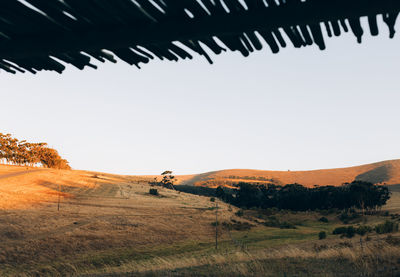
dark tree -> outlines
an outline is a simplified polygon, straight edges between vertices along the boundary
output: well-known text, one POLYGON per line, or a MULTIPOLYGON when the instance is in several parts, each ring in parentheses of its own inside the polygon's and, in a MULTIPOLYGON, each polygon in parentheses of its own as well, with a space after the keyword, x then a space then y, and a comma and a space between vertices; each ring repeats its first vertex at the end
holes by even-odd
POLYGON ((301 211, 321 209, 333 209, 348 210, 352 208, 364 211, 375 211, 387 203, 390 196, 390 192, 386 186, 374 185, 371 183, 360 181, 353 181, 355 182, 345 184, 339 187, 329 186, 325 186, 310 188, 305 187, 299 184, 290 184, 283 186, 278 186, 271 184, 264 185, 264 184, 245 183, 243 182, 238 184, 238 189, 227 193, 220 187, 216 189, 216 194, 220 198, 229 203, 242 207, 249 208, 253 207, 262 208, 275 208, 301 211))
POLYGON ((174 189, 175 176, 172 175, 173 172, 171 171, 165 171, 161 174, 162 178, 161 183, 162 186, 170 189, 174 189))
POLYGON ((222 186, 218 186, 216 190, 215 191, 215 195, 216 197, 221 199, 225 199, 225 192, 222 186))

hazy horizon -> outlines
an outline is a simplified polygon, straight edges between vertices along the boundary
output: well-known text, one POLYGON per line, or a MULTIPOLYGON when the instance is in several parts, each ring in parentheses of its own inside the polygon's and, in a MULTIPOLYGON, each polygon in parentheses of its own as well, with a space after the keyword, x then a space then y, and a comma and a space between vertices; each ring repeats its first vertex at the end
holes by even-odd
POLYGON ((70 67, 61 75, 50 72, 11 75, 1 72, 0 77, 4 86, 0 94, 3 113, 0 132, 12 134, 19 139, 48 142, 76 169, 135 175, 158 174, 167 169, 173 170, 176 174, 187 174, 234 168, 270 170, 305 170, 346 167, 400 158, 400 130, 395 122, 400 118, 397 68, 399 36, 389 40, 386 25, 380 24, 381 36, 370 38, 369 29, 365 28, 364 44, 358 45, 353 35, 347 34, 338 38, 326 38, 327 50, 322 52, 316 47, 295 49, 291 45, 275 56, 267 48, 246 58, 237 53, 226 53, 213 57, 215 65, 208 65, 205 59, 196 55, 194 60, 179 62, 154 61, 139 70, 122 62, 100 64, 98 71, 88 68, 82 71, 70 67))

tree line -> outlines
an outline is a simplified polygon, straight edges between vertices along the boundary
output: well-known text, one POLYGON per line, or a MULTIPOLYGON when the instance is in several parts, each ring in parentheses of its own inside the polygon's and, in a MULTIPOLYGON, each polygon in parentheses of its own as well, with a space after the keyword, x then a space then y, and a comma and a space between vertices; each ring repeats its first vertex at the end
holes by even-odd
POLYGON ((20 141, 9 134, 4 134, 0 133, 0 162, 13 165, 36 166, 40 166, 48 168, 65 169, 70 169, 70 167, 67 160, 61 158, 58 152, 54 149, 48 147, 47 143, 30 143, 24 140, 20 141))
POLYGON ((310 188, 305 187, 299 184, 290 184, 283 186, 279 186, 272 184, 254 184, 242 182, 238 184, 238 190, 227 190, 222 187, 218 187, 215 192, 216 197, 236 206, 246 208, 274 208, 298 211, 314 210, 321 209, 338 209, 343 210, 355 208, 365 211, 375 211, 383 206, 390 198, 390 192, 386 186, 375 185, 371 183, 362 181, 352 181, 354 182, 344 184, 338 187, 330 186, 322 186, 310 188))

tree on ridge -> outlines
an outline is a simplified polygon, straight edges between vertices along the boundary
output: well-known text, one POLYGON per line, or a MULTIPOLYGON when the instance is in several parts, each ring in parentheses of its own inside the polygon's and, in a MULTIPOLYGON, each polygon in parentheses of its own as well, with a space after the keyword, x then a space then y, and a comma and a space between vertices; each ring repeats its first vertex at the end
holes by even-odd
POLYGON ((70 169, 70 167, 67 160, 61 158, 58 152, 54 149, 48 147, 47 143, 30 143, 24 140, 20 141, 17 139, 12 137, 11 134, 6 134, 0 133, 0 162, 13 165, 36 166, 40 166, 48 168, 65 169, 70 169))

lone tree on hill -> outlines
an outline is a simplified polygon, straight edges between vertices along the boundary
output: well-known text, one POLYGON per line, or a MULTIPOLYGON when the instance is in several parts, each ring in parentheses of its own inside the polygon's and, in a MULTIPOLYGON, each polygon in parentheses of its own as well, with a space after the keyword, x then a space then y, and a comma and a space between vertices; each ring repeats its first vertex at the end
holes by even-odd
POLYGON ((164 187, 171 189, 175 189, 174 186, 175 178, 176 177, 171 174, 174 172, 170 171, 165 171, 161 174, 162 178, 161 182, 160 184, 164 187))

